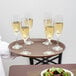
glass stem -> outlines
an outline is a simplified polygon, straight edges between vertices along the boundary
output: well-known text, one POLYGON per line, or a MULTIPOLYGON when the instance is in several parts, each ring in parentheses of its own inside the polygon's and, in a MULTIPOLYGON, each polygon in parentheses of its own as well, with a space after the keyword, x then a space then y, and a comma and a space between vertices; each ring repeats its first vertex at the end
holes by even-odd
POLYGON ((48 39, 49 44, 51 44, 51 39, 48 39))
POLYGON ((24 41, 24 51, 26 47, 25 48, 26 40, 28 39, 23 39, 24 41))
POLYGON ((48 47, 48 52, 50 47, 49 45, 51 40, 51 39, 48 39, 48 44, 49 42, 48 47))
POLYGON ((26 39, 22 39, 24 40, 24 44, 26 44, 26 39))
POLYGON ((58 36, 57 37, 57 42, 56 46, 59 46, 59 39, 60 35, 58 36))
POLYGON ((17 43, 18 39, 18 34, 16 34, 16 44, 19 44, 17 43))
POLYGON ((28 38, 29 37, 23 39, 24 41, 24 49, 27 48, 25 47, 26 41, 28 38))

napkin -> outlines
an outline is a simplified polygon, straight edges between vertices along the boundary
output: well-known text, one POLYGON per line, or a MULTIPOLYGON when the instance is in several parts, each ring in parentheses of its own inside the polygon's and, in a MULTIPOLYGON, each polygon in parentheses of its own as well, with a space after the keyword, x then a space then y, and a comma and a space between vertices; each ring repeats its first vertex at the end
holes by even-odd
POLYGON ((2 57, 7 56, 5 58, 10 55, 10 53, 8 47, 9 43, 6 42, 1 40, 1 35, 0 37, 0 54, 2 57))

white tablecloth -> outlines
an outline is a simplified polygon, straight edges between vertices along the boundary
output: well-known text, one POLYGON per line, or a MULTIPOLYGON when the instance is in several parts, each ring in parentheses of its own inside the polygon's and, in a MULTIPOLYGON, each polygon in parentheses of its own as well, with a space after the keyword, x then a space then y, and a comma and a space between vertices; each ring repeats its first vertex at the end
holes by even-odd
POLYGON ((5 76, 5 73, 4 68, 2 63, 1 56, 0 57, 0 76, 5 76))

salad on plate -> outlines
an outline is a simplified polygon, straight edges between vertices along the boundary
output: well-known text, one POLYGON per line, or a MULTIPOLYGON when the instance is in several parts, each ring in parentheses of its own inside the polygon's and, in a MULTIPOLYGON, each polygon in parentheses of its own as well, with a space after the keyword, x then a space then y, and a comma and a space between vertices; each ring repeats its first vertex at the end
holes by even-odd
POLYGON ((73 76, 73 73, 70 71, 62 68, 58 68, 52 67, 53 68, 43 70, 41 73, 41 76, 73 76))

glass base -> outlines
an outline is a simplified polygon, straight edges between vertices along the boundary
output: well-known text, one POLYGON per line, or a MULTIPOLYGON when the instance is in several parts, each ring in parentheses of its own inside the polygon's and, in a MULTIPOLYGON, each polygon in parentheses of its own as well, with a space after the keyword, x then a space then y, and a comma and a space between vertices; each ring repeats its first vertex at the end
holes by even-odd
POLYGON ((50 55, 54 54, 54 52, 50 51, 46 51, 42 53, 45 55, 50 55))
POLYGON ((26 45, 30 45, 34 43, 33 41, 26 41, 25 43, 26 45))
POLYGON ((11 48, 15 49, 19 49, 22 48, 22 45, 16 44, 11 48))
POLYGON ((63 50, 63 48, 59 46, 55 46, 54 48, 53 46, 53 50, 58 51, 63 50))
POLYGON ((20 52, 20 54, 26 55, 30 55, 32 53, 28 51, 23 50, 25 51, 20 52))
POLYGON ((41 44, 47 45, 52 44, 51 42, 50 42, 46 41, 41 44))

